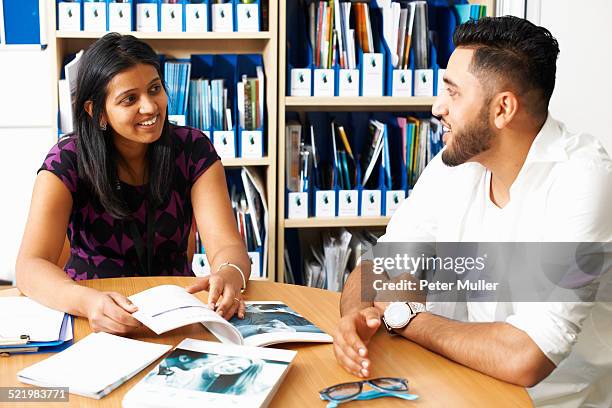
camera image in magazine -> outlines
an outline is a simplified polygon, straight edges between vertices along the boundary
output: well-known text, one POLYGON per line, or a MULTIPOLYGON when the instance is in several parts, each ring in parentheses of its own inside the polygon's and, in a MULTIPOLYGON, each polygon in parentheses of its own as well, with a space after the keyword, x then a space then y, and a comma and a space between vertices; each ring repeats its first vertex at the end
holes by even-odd
POLYGON ((267 405, 284 377, 295 354, 293 351, 234 346, 207 342, 190 339, 186 339, 152 370, 126 396, 123 402, 124 407, 201 406, 260 406, 267 405))
POLYGON ((306 319, 282 302, 259 301, 246 302, 246 309, 244 319, 234 317, 229 321, 241 333, 245 345, 255 345, 260 346, 286 342, 333 342, 332 338, 311 322, 306 319))

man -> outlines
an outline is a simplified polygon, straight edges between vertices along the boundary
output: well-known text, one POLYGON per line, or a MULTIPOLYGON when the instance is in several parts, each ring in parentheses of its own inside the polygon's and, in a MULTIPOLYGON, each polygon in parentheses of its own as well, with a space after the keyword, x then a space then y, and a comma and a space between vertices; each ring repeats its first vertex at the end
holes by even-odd
MULTIPOLYGON (((599 142, 586 134, 570 134, 563 125, 548 114, 548 104, 554 89, 558 43, 547 30, 515 16, 469 21, 458 28, 454 36, 455 48, 444 76, 445 90, 437 99, 432 111, 445 125, 446 149, 429 164, 409 197, 392 218, 380 242, 514 242, 612 242, 612 216, 608 207, 612 200, 612 162, 599 142)), ((392 331, 454 361, 505 381, 527 387, 537 406, 612 406, 612 303, 543 302, 503 303, 467 302, 465 317, 457 321, 455 311, 433 304, 374 303, 362 298, 361 275, 368 261, 364 261, 349 277, 341 298, 341 320, 334 336, 334 350, 339 364, 353 375, 367 377, 376 363, 368 358, 367 344, 382 324, 380 318, 392 316, 389 307, 403 307, 407 318, 392 331)))

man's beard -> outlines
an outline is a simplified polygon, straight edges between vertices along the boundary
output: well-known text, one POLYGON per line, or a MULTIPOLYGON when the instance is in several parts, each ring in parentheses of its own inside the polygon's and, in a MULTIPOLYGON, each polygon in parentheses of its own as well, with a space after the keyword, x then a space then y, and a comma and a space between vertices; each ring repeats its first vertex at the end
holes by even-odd
POLYGON ((445 165, 453 167, 463 164, 475 156, 489 149, 494 133, 488 123, 488 104, 485 104, 477 117, 473 122, 466 125, 463 130, 456 133, 452 130, 453 134, 451 143, 442 153, 442 160, 445 165))

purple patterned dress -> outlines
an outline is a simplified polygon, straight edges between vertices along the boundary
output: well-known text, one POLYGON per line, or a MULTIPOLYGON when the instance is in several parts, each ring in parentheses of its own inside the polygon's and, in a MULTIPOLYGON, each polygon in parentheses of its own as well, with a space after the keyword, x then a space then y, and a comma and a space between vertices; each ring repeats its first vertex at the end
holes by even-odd
MULTIPOLYGON (((62 139, 52 148, 39 171, 46 170, 56 175, 70 191, 73 201, 67 233, 71 246, 69 259, 65 267, 66 273, 74 280, 136 276, 143 276, 138 257, 127 223, 132 221, 117 220, 108 215, 95 196, 91 193, 77 173, 76 146, 75 136, 69 136, 62 139)), ((152 275, 194 276, 186 255, 193 213, 191 198, 191 189, 197 178, 219 158, 210 141, 201 131, 187 127, 170 126, 173 143, 176 167, 174 171, 174 179, 164 203, 155 210, 154 227, 152 275)), ((134 186, 121 182, 121 188, 143 240, 146 244, 146 195, 144 186, 134 186)))

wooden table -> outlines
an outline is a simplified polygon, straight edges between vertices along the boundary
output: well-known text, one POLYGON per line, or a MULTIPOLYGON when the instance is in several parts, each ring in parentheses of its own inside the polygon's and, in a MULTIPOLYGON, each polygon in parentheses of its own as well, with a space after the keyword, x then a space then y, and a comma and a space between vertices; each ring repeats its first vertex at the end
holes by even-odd
MULTIPOLYGON (((531 407, 532 403, 525 389, 497 380, 444 358, 400 337, 392 337, 380 330, 370 344, 372 364, 371 377, 388 376, 406 377, 409 381, 410 391, 420 396, 419 400, 412 402, 391 398, 384 398, 365 402, 352 402, 350 406, 361 407, 369 406, 400 407, 416 406, 427 407, 531 407)), ((337 365, 331 344, 294 344, 276 346, 299 351, 294 363, 272 402, 272 407, 325 407, 324 402, 319 399, 318 390, 337 383, 358 380, 337 365)), ((284 302, 328 333, 332 333, 339 319, 338 304, 340 294, 312 288, 259 281, 251 281, 246 296, 247 300, 279 300, 284 302)), ((196 278, 168 277, 147 278, 127 278, 84 281, 83 285, 106 291, 114 291, 130 295, 160 284, 174 284, 186 286, 196 278)), ((217 341, 202 325, 194 324, 157 336, 146 328, 132 336, 139 340, 175 345, 186 337, 217 341)), ((16 375, 19 370, 45 358, 50 354, 22 355, 0 358, 0 386, 24 386, 17 381, 16 375)), ((119 407, 125 393, 148 372, 152 369, 152 365, 99 401, 70 394, 69 406, 88 407, 119 407)), ((87 320, 83 318, 76 318, 74 332, 77 341, 91 332, 87 320)), ((65 406, 69 404, 52 403, 44 406, 65 406)), ((206 301, 206 292, 197 295, 206 301)), ((6 402, 3 406, 17 406, 6 402)))

